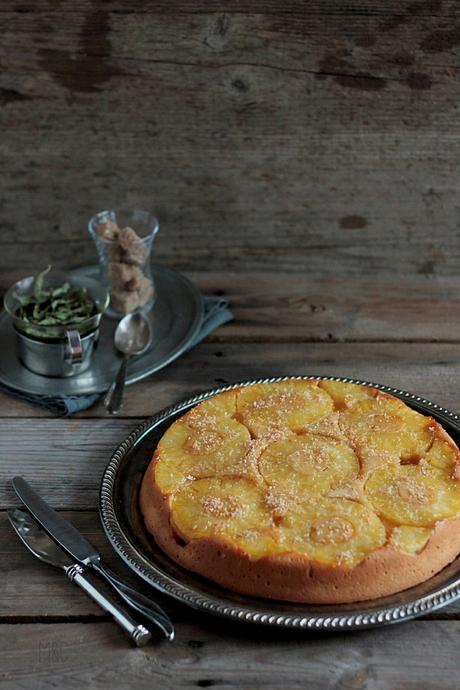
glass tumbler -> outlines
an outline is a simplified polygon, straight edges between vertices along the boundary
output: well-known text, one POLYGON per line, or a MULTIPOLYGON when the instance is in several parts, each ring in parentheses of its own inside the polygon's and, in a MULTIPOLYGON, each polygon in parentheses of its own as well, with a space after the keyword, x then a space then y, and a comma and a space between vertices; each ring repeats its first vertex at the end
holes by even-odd
POLYGON ((154 239, 159 230, 159 223, 157 218, 149 212, 141 210, 106 210, 98 213, 89 220, 88 229, 96 245, 99 261, 101 282, 110 292, 110 304, 107 314, 116 318, 120 318, 129 313, 137 311, 147 312, 154 306, 156 294, 151 265, 151 256, 154 239))

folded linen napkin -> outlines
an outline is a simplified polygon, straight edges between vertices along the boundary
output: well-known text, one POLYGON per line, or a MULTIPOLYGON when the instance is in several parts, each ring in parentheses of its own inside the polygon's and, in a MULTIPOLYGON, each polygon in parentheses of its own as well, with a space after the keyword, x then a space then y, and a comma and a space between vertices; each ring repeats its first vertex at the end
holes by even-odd
MULTIPOLYGON (((68 416, 89 408, 99 400, 102 394, 65 395, 27 394, 10 387, 0 384, 0 391, 43 408, 58 416, 68 416)), ((203 317, 201 326, 195 338, 188 349, 193 347, 210 333, 223 324, 233 319, 233 315, 228 306, 227 300, 215 297, 203 296, 203 317)))

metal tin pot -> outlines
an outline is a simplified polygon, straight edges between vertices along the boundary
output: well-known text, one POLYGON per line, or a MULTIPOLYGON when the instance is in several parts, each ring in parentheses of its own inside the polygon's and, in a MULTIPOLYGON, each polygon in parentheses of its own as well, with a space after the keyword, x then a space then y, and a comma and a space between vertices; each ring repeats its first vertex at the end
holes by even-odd
POLYGON ((44 288, 57 287, 65 283, 76 289, 85 288, 97 307, 97 313, 78 323, 47 326, 32 323, 21 318, 18 309, 20 304, 18 296, 29 294, 33 288, 35 280, 33 276, 20 280, 9 289, 4 299, 5 309, 11 317, 16 334, 18 357, 25 367, 37 374, 50 377, 70 377, 85 371, 90 366, 92 354, 98 339, 100 321, 109 304, 109 295, 107 290, 98 282, 87 277, 68 273, 52 272, 45 277, 44 288))
POLYGON ((19 359, 29 370, 41 375, 51 377, 67 377, 76 375, 84 371, 90 366, 93 349, 97 344, 100 329, 96 329, 82 338, 77 330, 67 330, 67 340, 55 342, 46 342, 33 339, 16 330, 16 337, 19 359))

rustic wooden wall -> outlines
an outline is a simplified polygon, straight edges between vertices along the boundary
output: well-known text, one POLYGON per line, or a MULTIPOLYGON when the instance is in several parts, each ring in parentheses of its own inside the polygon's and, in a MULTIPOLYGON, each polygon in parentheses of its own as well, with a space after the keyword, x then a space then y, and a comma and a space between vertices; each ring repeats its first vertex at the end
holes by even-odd
POLYGON ((156 208, 164 228, 156 249, 161 260, 179 268, 241 271, 268 270, 301 271, 313 276, 387 273, 455 276, 459 270, 460 136, 460 4, 455 0, 251 0, 217 3, 212 0, 10 0, 1 4, 0 81, 1 154, 0 269, 36 266, 49 261, 72 267, 95 258, 85 228, 90 213, 113 204, 140 205, 156 208))

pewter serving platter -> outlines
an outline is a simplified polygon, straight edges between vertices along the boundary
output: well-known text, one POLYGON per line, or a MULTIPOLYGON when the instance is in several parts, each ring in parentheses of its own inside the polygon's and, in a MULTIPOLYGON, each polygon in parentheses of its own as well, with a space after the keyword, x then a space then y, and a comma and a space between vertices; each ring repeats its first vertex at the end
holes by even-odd
MULTIPOLYGON (((128 367, 127 384, 133 383, 157 371, 168 364, 187 350, 198 333, 202 322, 203 310, 201 295, 191 282, 179 273, 163 266, 153 265, 152 269, 157 295, 156 302, 150 314, 153 337, 153 345, 145 354, 131 359, 128 367)), ((35 374, 22 365, 17 356, 15 332, 10 318, 4 310, 0 315, 0 382, 28 394, 67 395, 98 393, 105 392, 113 381, 120 364, 120 357, 113 344, 114 331, 118 321, 107 316, 102 317, 99 341, 95 350, 90 368, 78 375, 67 378, 57 378, 45 377, 35 374)), ((98 279, 98 266, 91 266, 75 271, 74 273, 98 279)))
POLYGON ((418 396, 390 387, 347 378, 336 377, 298 376, 247 381, 219 388, 203 393, 161 412, 135 429, 115 451, 103 475, 100 491, 100 514, 106 535, 116 551, 131 569, 156 589, 193 608, 237 621, 283 628, 325 630, 347 630, 368 628, 405 621, 431 612, 460 599, 460 557, 438 574, 420 585, 397 594, 367 602, 338 605, 308 605, 254 598, 236 594, 182 568, 171 560, 156 544, 145 528, 138 506, 138 493, 141 480, 159 440, 171 423, 195 405, 216 394, 234 388, 261 383, 269 383, 294 378, 308 380, 319 378, 365 385, 393 394, 414 409, 437 419, 458 444, 460 440, 460 418, 454 413, 418 396))

